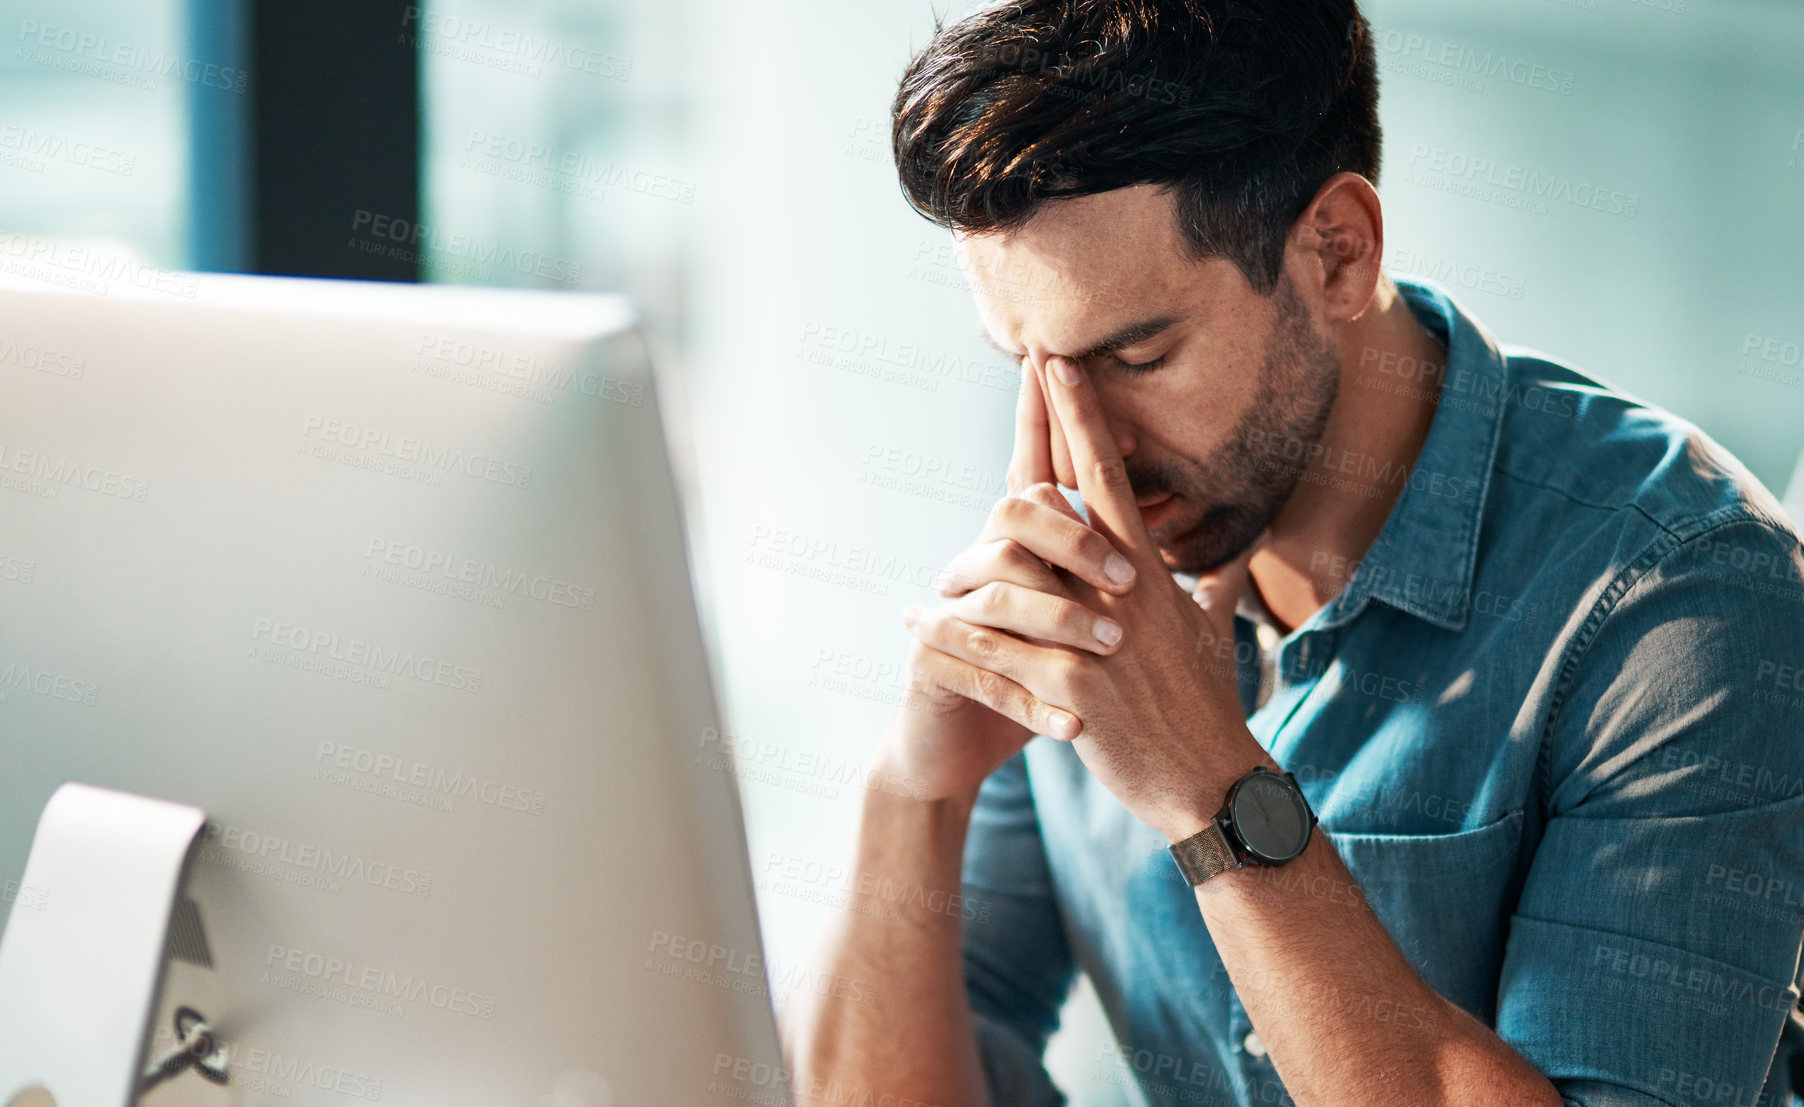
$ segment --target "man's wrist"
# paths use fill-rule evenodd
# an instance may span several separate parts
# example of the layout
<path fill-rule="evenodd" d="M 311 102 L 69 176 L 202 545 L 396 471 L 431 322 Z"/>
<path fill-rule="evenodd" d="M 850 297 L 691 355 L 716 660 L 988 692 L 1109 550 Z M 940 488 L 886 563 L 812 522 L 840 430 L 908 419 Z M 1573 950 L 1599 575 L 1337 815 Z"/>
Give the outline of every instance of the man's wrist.
<path fill-rule="evenodd" d="M 1260 766 L 1274 772 L 1283 771 L 1276 761 L 1247 732 L 1246 744 L 1252 746 L 1252 751 L 1243 751 L 1243 756 L 1234 760 L 1224 759 L 1222 769 L 1209 774 L 1209 780 L 1206 786 L 1197 790 L 1192 800 L 1166 817 L 1157 828 L 1174 844 L 1198 834 L 1210 826 L 1226 804 L 1228 793 L 1235 783 Z"/>
<path fill-rule="evenodd" d="M 862 770 L 865 806 L 899 809 L 908 806 L 918 807 L 927 805 L 968 818 L 974 807 L 983 781 L 976 781 L 965 788 L 949 792 L 937 792 L 921 775 L 909 772 L 886 737 L 865 761 Z"/>
<path fill-rule="evenodd" d="M 1340 866 L 1336 877 L 1338 856 L 1325 836 L 1312 831 L 1310 840 L 1301 855 L 1279 868 L 1251 865 L 1229 871 L 1194 887 L 1201 905 L 1226 909 L 1250 909 L 1254 903 L 1268 905 L 1292 896 L 1311 901 L 1333 901 L 1364 908 L 1363 893 Z"/>

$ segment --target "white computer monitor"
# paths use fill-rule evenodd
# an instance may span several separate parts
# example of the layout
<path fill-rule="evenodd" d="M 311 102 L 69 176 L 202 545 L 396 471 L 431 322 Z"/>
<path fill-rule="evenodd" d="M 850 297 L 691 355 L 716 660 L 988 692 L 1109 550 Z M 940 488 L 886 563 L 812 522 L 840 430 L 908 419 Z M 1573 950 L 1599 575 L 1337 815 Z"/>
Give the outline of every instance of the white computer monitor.
<path fill-rule="evenodd" d="M 224 1087 L 190 1073 L 162 1082 L 144 1103 L 573 1107 L 787 1101 L 780 1086 L 745 1074 L 781 1070 L 734 776 L 697 750 L 720 731 L 655 382 L 625 302 L 596 295 L 184 274 L 180 282 L 88 292 L 0 287 L 0 886 L 0 914 L 58 909 L 56 890 L 18 886 L 38 816 L 56 787 L 72 780 L 203 808 L 209 827 L 191 862 L 151 1050 L 168 1045 L 176 1006 L 198 1007 L 228 1050 Z"/>

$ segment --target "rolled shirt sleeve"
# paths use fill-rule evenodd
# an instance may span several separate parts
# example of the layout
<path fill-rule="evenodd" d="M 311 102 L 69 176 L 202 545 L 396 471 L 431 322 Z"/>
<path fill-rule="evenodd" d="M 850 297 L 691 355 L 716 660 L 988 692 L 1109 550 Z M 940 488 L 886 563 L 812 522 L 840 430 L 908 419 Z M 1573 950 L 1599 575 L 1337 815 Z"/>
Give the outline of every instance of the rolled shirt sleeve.
<path fill-rule="evenodd" d="M 1548 816 L 1510 927 L 1499 987 L 1496 1030 L 1552 1081 L 1573 1107 L 1641 1107 L 1654 1104 L 1759 1103 L 1782 1027 L 1797 1005 L 1804 883 L 1804 690 L 1779 677 L 1804 665 L 1804 556 L 1790 531 L 1741 517 L 1683 540 L 1670 535 L 1623 570 L 1573 637 L 1541 754 Z M 1738 553 L 1733 564 L 1763 566 L 1761 573 L 1718 571 L 1725 542 Z"/>
<path fill-rule="evenodd" d="M 978 1045 L 993 1107 L 1057 1107 L 1067 1102 L 1044 1068 L 1042 1056 L 1076 974 L 1054 896 L 1023 755 L 1018 754 L 984 782 L 974 811 L 964 861 L 963 955 L 967 992 L 972 1010 Z"/>

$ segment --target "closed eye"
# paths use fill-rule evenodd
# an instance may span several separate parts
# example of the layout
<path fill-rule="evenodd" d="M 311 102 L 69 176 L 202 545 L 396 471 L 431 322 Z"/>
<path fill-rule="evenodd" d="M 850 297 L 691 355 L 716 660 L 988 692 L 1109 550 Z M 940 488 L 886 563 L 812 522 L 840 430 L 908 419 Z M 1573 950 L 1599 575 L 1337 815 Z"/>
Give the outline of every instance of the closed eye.
<path fill-rule="evenodd" d="M 1165 360 L 1165 355 L 1143 363 L 1130 363 L 1123 360 L 1118 357 L 1114 358 L 1117 365 L 1131 375 L 1141 375 L 1149 373 L 1161 367 Z"/>

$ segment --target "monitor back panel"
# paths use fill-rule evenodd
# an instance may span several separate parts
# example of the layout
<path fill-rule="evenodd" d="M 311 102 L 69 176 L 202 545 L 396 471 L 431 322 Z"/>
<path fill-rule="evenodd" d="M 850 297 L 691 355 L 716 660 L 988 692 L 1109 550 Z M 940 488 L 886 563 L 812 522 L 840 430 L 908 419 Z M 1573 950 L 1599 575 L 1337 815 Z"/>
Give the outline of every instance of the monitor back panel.
<path fill-rule="evenodd" d="M 0 291 L 0 854 L 1 912 L 43 908 L 56 890 L 18 887 L 36 817 L 56 785 L 70 778 L 201 806 L 211 821 L 188 878 L 213 968 L 183 967 L 170 981 L 203 994 L 232 1058 L 227 1103 L 586 1106 L 724 1102 L 765 1091 L 730 1079 L 777 1061 L 734 779 L 697 751 L 718 727 L 652 379 L 623 305 L 602 297 L 207 277 L 193 300 Z"/>

